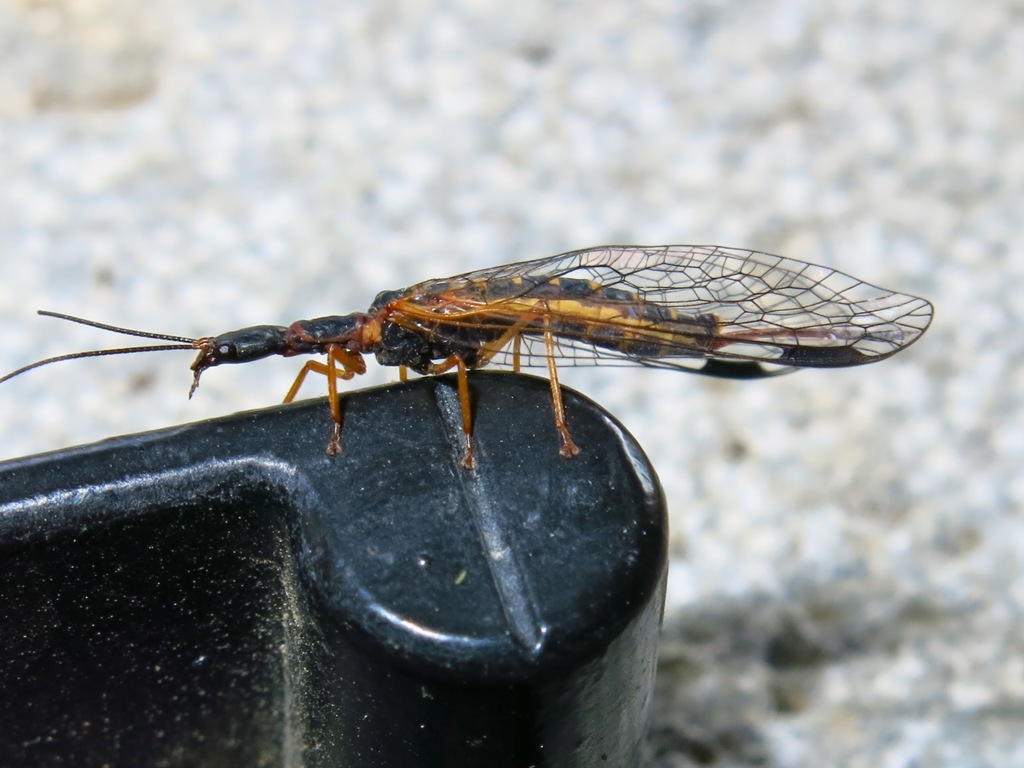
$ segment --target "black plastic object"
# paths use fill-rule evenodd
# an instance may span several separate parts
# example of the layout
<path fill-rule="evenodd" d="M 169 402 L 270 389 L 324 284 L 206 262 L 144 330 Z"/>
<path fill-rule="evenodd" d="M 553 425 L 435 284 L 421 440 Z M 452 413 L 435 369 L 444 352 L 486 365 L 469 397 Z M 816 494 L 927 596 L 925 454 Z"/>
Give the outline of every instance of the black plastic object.
<path fill-rule="evenodd" d="M 559 458 L 547 381 L 522 376 L 474 374 L 471 379 L 479 469 L 464 471 L 455 381 L 436 377 L 347 396 L 342 456 L 325 454 L 331 424 L 324 400 L 255 412 L 0 464 L 0 765 L 315 766 L 423 768 L 637 766 L 649 708 L 664 590 L 666 534 L 661 488 L 641 451 L 616 422 L 583 397 L 566 391 L 569 425 L 583 453 L 571 460 Z"/>

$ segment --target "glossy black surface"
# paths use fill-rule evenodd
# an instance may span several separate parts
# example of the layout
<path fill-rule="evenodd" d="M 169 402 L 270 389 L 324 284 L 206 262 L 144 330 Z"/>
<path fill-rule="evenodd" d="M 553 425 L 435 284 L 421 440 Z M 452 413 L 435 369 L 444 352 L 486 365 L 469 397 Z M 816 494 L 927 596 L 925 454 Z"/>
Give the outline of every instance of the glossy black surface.
<path fill-rule="evenodd" d="M 566 391 L 569 425 L 583 453 L 572 461 L 560 458 L 546 380 L 511 375 L 471 375 L 479 469 L 464 471 L 457 393 L 447 376 L 360 392 L 346 398 L 343 455 L 325 454 L 331 419 L 323 401 L 284 406 L 1 464 L 0 477 L 0 765 L 53 765 L 636 766 L 650 699 L 664 586 L 666 529 L 661 491 L 640 449 L 609 416 L 584 398 Z"/>

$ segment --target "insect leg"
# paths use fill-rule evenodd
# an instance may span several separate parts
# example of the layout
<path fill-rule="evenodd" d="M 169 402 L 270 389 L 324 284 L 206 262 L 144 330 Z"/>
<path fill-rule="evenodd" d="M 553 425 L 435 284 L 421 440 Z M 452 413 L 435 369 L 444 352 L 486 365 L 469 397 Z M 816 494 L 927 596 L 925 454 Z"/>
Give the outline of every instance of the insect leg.
<path fill-rule="evenodd" d="M 283 402 L 288 403 L 292 402 L 298 393 L 309 371 L 314 371 L 326 375 L 326 366 L 318 361 L 307 361 L 300 371 L 286 395 Z"/>
<path fill-rule="evenodd" d="M 458 388 L 463 425 L 464 441 L 464 452 L 463 465 L 466 470 L 473 469 L 476 465 L 476 461 L 472 441 L 472 420 L 467 371 L 464 360 L 458 356 L 454 356 L 457 369 L 457 376 Z"/>
<path fill-rule="evenodd" d="M 453 367 L 457 367 L 457 380 L 464 439 L 464 450 L 463 467 L 468 470 L 475 468 L 476 460 L 472 442 L 472 424 L 471 405 L 466 364 L 461 356 L 453 354 L 441 363 L 432 364 L 428 370 L 429 374 L 437 374 L 445 372 Z"/>
<path fill-rule="evenodd" d="M 312 372 L 328 376 L 328 365 L 318 361 L 310 360 L 303 366 L 282 402 L 289 403 L 295 399 L 308 373 Z M 365 372 L 365 365 L 346 365 L 347 359 L 344 363 L 340 360 L 344 370 L 337 372 L 338 377 L 344 380 L 349 380 L 358 374 Z M 347 355 L 351 354 L 342 350 L 342 354 Z M 357 360 L 362 363 L 361 359 L 354 355 Z"/>
<path fill-rule="evenodd" d="M 332 436 L 325 451 L 333 457 L 341 452 L 341 429 L 343 416 L 338 396 L 337 382 L 338 372 L 335 362 L 334 349 L 328 346 L 327 357 L 327 371 L 328 399 L 333 422 Z"/>
<path fill-rule="evenodd" d="M 338 396 L 337 379 L 349 380 L 358 374 L 366 373 L 365 362 L 360 355 L 335 346 L 327 346 L 327 363 L 312 360 L 307 361 L 299 373 L 284 399 L 285 404 L 293 401 L 310 371 L 327 376 L 329 404 L 334 425 L 332 436 L 326 451 L 331 455 L 336 455 L 341 452 L 340 434 L 343 421 L 341 406 Z"/>
<path fill-rule="evenodd" d="M 567 427 L 564 406 L 561 389 L 558 380 L 555 359 L 555 348 L 553 335 L 550 329 L 550 319 L 545 316 L 544 325 L 544 338 L 548 370 L 553 404 L 555 425 L 562 442 L 559 452 L 563 457 L 569 458 L 578 454 L 580 450 L 572 439 Z"/>
<path fill-rule="evenodd" d="M 514 372 L 520 372 L 520 342 L 522 329 L 526 326 L 526 323 L 518 323 L 507 330 L 497 339 L 482 346 L 477 353 L 474 364 L 474 368 L 481 368 L 488 364 L 496 354 L 506 347 L 509 342 L 513 341 L 513 366 Z"/>

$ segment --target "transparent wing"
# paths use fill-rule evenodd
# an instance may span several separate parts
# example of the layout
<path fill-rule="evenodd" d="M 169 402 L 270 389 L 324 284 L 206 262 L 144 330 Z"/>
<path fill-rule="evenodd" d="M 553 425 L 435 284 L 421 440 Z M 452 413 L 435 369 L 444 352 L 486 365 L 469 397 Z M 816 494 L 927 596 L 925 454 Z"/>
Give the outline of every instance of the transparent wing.
<path fill-rule="evenodd" d="M 731 358 L 714 355 L 691 355 L 672 357 L 643 357 L 601 347 L 586 341 L 556 337 L 554 341 L 556 361 L 559 367 L 590 367 L 599 365 L 603 367 L 636 366 L 680 371 L 724 378 L 745 379 L 774 377 L 795 371 L 796 367 L 765 364 L 769 361 L 753 361 L 748 358 Z M 510 369 L 515 367 L 518 355 L 518 366 L 525 368 L 544 368 L 547 363 L 546 347 L 542 336 L 521 336 L 517 356 L 515 344 L 509 343 L 496 352 L 487 364 L 496 367 Z"/>
<path fill-rule="evenodd" d="M 800 367 L 837 367 L 878 361 L 913 343 L 929 327 L 933 307 L 924 299 L 880 288 L 828 268 L 761 252 L 717 246 L 603 246 L 418 284 L 404 292 L 398 306 L 411 322 L 431 333 L 450 327 L 496 329 L 520 324 L 522 365 L 542 363 L 544 346 L 526 342 L 549 328 L 559 341 L 559 360 L 572 365 L 621 362 L 691 369 L 693 358 L 761 362 Z"/>

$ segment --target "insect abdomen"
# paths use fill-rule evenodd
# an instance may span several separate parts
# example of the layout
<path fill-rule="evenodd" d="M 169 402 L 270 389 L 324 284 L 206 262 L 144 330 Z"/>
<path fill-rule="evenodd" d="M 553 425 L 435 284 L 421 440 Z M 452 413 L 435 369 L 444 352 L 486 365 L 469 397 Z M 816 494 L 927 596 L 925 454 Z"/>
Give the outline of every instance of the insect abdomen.
<path fill-rule="evenodd" d="M 536 277 L 472 282 L 448 294 L 455 302 L 479 302 L 482 311 L 473 319 L 509 325 L 526 320 L 522 333 L 528 335 L 542 335 L 545 329 L 545 321 L 553 336 L 581 340 L 637 358 L 667 357 L 708 352 L 713 348 L 717 322 L 712 315 L 686 316 L 669 307 L 645 300 L 631 291 L 578 278 Z"/>

